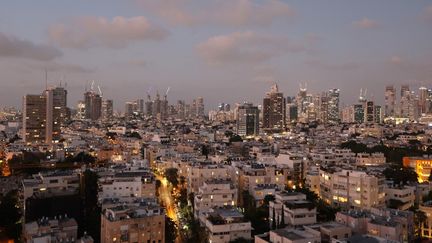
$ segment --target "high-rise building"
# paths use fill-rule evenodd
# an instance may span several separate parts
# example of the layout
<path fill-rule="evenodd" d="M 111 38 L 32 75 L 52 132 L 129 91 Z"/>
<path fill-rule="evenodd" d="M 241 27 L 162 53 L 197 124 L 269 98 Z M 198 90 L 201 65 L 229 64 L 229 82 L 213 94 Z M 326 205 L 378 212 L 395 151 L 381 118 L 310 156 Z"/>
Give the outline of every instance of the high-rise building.
<path fill-rule="evenodd" d="M 365 119 L 365 110 L 363 104 L 355 104 L 354 107 L 354 122 L 359 123 L 363 123 Z"/>
<path fill-rule="evenodd" d="M 136 103 L 132 102 L 126 102 L 125 107 L 125 118 L 131 118 L 133 117 L 136 106 Z"/>
<path fill-rule="evenodd" d="M 93 91 L 88 91 L 84 93 L 85 111 L 85 119 L 90 119 L 94 121 L 100 119 L 102 114 L 102 98 L 100 95 Z"/>
<path fill-rule="evenodd" d="M 57 87 L 53 88 L 49 88 L 40 95 L 26 95 L 23 100 L 23 137 L 25 142 L 32 143 L 40 143 L 44 142 L 48 144 L 59 141 L 61 134 L 61 128 L 68 116 L 67 101 L 67 91 L 62 87 Z"/>
<path fill-rule="evenodd" d="M 382 111 L 382 107 L 379 105 L 375 105 L 374 110 L 374 122 L 377 123 L 381 123 L 383 120 Z"/>
<path fill-rule="evenodd" d="M 23 138 L 24 142 L 29 143 L 44 143 L 46 138 L 46 95 L 26 95 L 23 99 Z"/>
<path fill-rule="evenodd" d="M 109 100 L 111 99 L 107 100 L 104 100 L 102 103 L 102 118 L 105 120 L 111 120 L 113 117 L 113 100 Z"/>
<path fill-rule="evenodd" d="M 375 106 L 373 101 L 367 101 L 365 106 L 364 109 L 364 122 L 367 123 L 374 123 L 375 121 Z"/>
<path fill-rule="evenodd" d="M 395 116 L 396 110 L 396 90 L 394 86 L 386 86 L 385 93 L 385 117 L 391 117 Z"/>
<path fill-rule="evenodd" d="M 419 90 L 419 113 L 422 114 L 427 113 L 427 101 L 429 96 L 428 91 L 429 90 L 425 87 L 420 87 Z"/>
<path fill-rule="evenodd" d="M 243 136 L 254 136 L 259 134 L 259 111 L 258 107 L 250 103 L 244 103 L 244 104 L 238 107 L 237 127 L 237 131 L 238 135 Z"/>
<path fill-rule="evenodd" d="M 277 84 L 274 84 L 271 88 L 270 92 L 268 92 L 263 100 L 263 128 L 267 130 L 279 131 L 283 131 L 285 129 L 286 111 L 286 102 L 282 92 L 279 92 Z"/>
<path fill-rule="evenodd" d="M 50 144 L 52 141 L 57 142 L 60 140 L 61 128 L 64 124 L 64 123 L 67 118 L 67 91 L 62 87 L 56 87 L 54 88 L 50 88 L 46 90 L 44 94 L 46 98 L 46 143 Z"/>
<path fill-rule="evenodd" d="M 196 99 L 196 103 L 197 115 L 198 117 L 203 118 L 205 113 L 204 112 L 204 101 L 203 97 L 199 97 Z"/>
<path fill-rule="evenodd" d="M 330 89 L 327 93 L 327 98 L 328 96 L 327 103 L 328 101 L 327 110 L 328 122 L 333 123 L 338 123 L 340 120 L 340 115 L 339 111 L 340 91 L 339 89 Z"/>
<path fill-rule="evenodd" d="M 136 101 L 137 105 L 137 110 L 138 108 L 137 112 L 141 115 L 145 114 L 144 113 L 144 105 L 145 103 L 143 99 L 139 99 Z"/>

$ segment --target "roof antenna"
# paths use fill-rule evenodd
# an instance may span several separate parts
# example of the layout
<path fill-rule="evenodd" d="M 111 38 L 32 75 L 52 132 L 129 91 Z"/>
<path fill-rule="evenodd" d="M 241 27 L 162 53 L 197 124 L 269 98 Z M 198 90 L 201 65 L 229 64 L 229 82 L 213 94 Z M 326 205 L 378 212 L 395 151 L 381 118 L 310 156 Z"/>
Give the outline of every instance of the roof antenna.
<path fill-rule="evenodd" d="M 47 68 L 45 68 L 45 82 L 46 90 L 48 90 L 48 75 Z"/>

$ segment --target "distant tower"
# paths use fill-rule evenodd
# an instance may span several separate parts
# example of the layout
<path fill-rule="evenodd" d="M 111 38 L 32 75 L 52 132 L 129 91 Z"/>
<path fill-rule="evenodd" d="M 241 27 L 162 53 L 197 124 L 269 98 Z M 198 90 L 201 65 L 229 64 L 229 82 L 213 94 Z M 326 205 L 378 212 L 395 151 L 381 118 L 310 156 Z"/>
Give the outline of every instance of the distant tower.
<path fill-rule="evenodd" d="M 394 86 L 386 86 L 385 93 L 385 107 L 384 112 L 385 117 L 393 117 L 395 116 L 396 108 L 396 90 Z"/>
<path fill-rule="evenodd" d="M 244 103 L 244 104 L 238 107 L 237 127 L 237 131 L 238 135 L 243 136 L 254 136 L 259 134 L 259 110 L 257 106 L 253 106 L 253 104 L 249 103 Z"/>
<path fill-rule="evenodd" d="M 263 128 L 267 130 L 279 131 L 283 131 L 285 129 L 286 115 L 286 101 L 283 93 L 279 92 L 276 82 L 271 88 L 270 92 L 268 92 L 263 100 Z"/>

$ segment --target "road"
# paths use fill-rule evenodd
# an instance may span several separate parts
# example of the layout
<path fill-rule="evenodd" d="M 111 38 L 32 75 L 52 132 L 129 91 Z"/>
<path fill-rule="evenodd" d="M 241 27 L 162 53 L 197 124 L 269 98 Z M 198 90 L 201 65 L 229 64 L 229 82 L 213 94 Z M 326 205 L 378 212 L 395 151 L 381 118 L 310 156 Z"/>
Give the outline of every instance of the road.
<path fill-rule="evenodd" d="M 175 202 L 171 194 L 172 186 L 167 180 L 166 178 L 160 175 L 155 174 L 156 179 L 161 181 L 161 185 L 159 188 L 159 199 L 165 207 L 167 216 L 172 219 L 177 226 L 177 237 L 175 242 L 178 243 L 182 242 L 181 240 L 180 223 L 177 214 L 176 209 Z"/>

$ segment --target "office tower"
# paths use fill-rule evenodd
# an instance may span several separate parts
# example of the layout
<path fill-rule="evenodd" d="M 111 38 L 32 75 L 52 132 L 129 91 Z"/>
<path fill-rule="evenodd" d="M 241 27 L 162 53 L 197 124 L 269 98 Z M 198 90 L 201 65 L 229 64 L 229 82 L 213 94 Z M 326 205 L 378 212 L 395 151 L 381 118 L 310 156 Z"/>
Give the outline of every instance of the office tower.
<path fill-rule="evenodd" d="M 185 119 L 185 101 L 181 100 L 178 100 L 177 102 L 176 111 L 177 115 L 177 119 L 181 119 L 181 120 Z"/>
<path fill-rule="evenodd" d="M 298 108 L 296 104 L 294 103 L 288 103 L 286 109 L 287 109 L 287 113 L 286 118 L 287 116 L 287 122 L 293 123 L 291 122 L 296 122 L 298 118 Z"/>
<path fill-rule="evenodd" d="M 157 117 L 158 114 L 160 114 L 161 108 L 161 102 L 159 92 L 157 92 L 155 100 L 153 102 L 152 113 L 153 117 Z"/>
<path fill-rule="evenodd" d="M 419 90 L 419 113 L 422 114 L 427 113 L 427 102 L 429 94 L 428 93 L 428 89 L 425 87 L 420 87 Z"/>
<path fill-rule="evenodd" d="M 328 122 L 329 114 L 328 115 L 329 109 L 329 98 L 327 93 L 323 91 L 323 93 L 315 95 L 312 104 L 309 104 L 307 108 L 307 121 L 312 121 L 316 119 L 322 121 L 320 122 L 326 123 Z"/>
<path fill-rule="evenodd" d="M 333 123 L 337 123 L 340 121 L 339 112 L 340 94 L 340 90 L 338 89 L 330 89 L 327 94 L 328 100 L 327 98 L 328 104 L 328 113 L 327 111 L 328 118 L 328 122 Z"/>
<path fill-rule="evenodd" d="M 125 118 L 132 118 L 134 114 L 135 108 L 135 103 L 133 102 L 126 102 L 125 107 Z"/>
<path fill-rule="evenodd" d="M 88 91 L 84 93 L 85 111 L 85 119 L 90 119 L 94 121 L 99 119 L 100 117 L 101 119 L 102 111 L 102 96 L 93 91 Z"/>
<path fill-rule="evenodd" d="M 68 115 L 66 106 L 67 100 L 67 91 L 62 87 L 57 87 L 55 88 L 49 88 L 40 95 L 25 95 L 23 102 L 23 132 L 24 141 L 30 143 L 40 143 L 44 142 L 48 144 L 59 141 L 61 134 L 61 128 Z"/>
<path fill-rule="evenodd" d="M 60 140 L 61 128 L 64 124 L 64 123 L 67 118 L 67 91 L 62 87 L 58 87 L 54 88 L 50 88 L 46 90 L 44 94 L 46 98 L 46 143 L 50 144 L 52 141 L 57 142 Z"/>
<path fill-rule="evenodd" d="M 371 123 L 375 122 L 375 106 L 373 101 L 367 101 L 365 106 L 364 109 L 364 122 L 367 123 Z"/>
<path fill-rule="evenodd" d="M 203 118 L 204 116 L 204 102 L 203 97 L 198 97 L 196 100 L 196 109 L 197 115 L 199 118 Z"/>
<path fill-rule="evenodd" d="M 102 103 L 102 118 L 105 120 L 111 120 L 113 117 L 113 100 L 104 100 Z"/>
<path fill-rule="evenodd" d="M 165 119 L 167 118 L 169 113 L 168 110 L 168 106 L 169 106 L 168 104 L 167 95 L 165 95 L 163 100 L 161 102 L 161 109 L 160 113 L 161 119 Z"/>
<path fill-rule="evenodd" d="M 279 92 L 277 84 L 274 84 L 271 88 L 270 92 L 268 92 L 263 100 L 263 128 L 269 130 L 281 131 L 285 129 L 286 111 L 286 102 L 283 93 Z"/>
<path fill-rule="evenodd" d="M 363 104 L 356 104 L 353 106 L 354 112 L 354 122 L 359 123 L 363 123 L 365 120 L 365 110 Z"/>
<path fill-rule="evenodd" d="M 23 99 L 23 138 L 24 142 L 29 143 L 41 143 L 45 142 L 46 138 L 46 102 L 46 95 L 26 95 Z"/>
<path fill-rule="evenodd" d="M 259 111 L 258 107 L 250 103 L 244 103 L 244 104 L 238 107 L 237 129 L 237 131 L 238 135 L 243 136 L 254 136 L 259 134 Z"/>
<path fill-rule="evenodd" d="M 382 112 L 382 107 L 379 105 L 375 105 L 374 110 L 374 122 L 377 123 L 381 123 L 383 121 Z"/>
<path fill-rule="evenodd" d="M 77 110 L 76 117 L 78 120 L 82 120 L 85 119 L 85 115 L 86 111 L 85 106 L 85 102 L 83 101 L 79 101 L 77 104 Z"/>
<path fill-rule="evenodd" d="M 137 105 L 137 112 L 141 115 L 145 114 L 144 113 L 144 105 L 145 103 L 143 99 L 139 99 L 136 101 Z"/>
<path fill-rule="evenodd" d="M 426 101 L 426 113 L 431 114 L 432 112 L 432 89 L 428 89 L 428 95 Z"/>
<path fill-rule="evenodd" d="M 395 116 L 396 108 L 396 90 L 394 86 L 386 86 L 385 93 L 385 117 L 391 117 Z"/>

